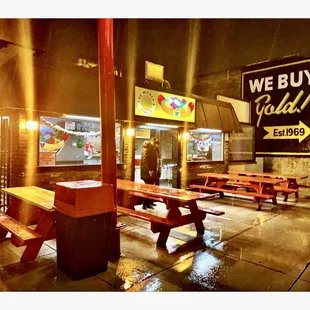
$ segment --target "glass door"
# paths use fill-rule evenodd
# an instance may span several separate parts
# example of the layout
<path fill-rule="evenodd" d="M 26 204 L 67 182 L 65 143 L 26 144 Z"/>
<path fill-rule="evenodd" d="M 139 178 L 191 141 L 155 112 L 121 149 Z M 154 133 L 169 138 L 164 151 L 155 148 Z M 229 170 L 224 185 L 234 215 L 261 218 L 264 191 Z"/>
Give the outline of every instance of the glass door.
<path fill-rule="evenodd" d="M 140 177 L 140 172 L 141 158 L 143 143 L 150 140 L 150 138 L 155 137 L 159 140 L 160 154 L 160 169 L 161 173 L 160 180 L 160 186 L 171 187 L 177 188 L 178 169 L 177 165 L 178 161 L 178 132 L 176 128 L 172 128 L 168 127 L 144 125 L 144 126 L 137 127 L 136 131 L 135 144 L 135 181 L 143 183 Z"/>

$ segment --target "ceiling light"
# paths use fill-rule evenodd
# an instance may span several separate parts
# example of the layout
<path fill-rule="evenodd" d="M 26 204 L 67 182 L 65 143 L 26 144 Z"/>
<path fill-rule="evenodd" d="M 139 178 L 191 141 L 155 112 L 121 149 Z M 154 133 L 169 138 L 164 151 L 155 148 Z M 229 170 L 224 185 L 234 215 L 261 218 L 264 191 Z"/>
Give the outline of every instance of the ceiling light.
<path fill-rule="evenodd" d="M 223 131 L 221 130 L 215 129 L 199 128 L 197 129 L 193 129 L 193 131 L 194 131 L 198 132 L 197 131 L 201 132 L 210 133 L 219 133 Z"/>
<path fill-rule="evenodd" d="M 178 128 L 178 126 L 174 125 L 166 125 L 160 124 L 150 123 L 146 123 L 146 125 L 151 126 L 157 127 L 170 128 Z"/>
<path fill-rule="evenodd" d="M 72 115 L 64 115 L 65 118 L 79 120 L 85 120 L 100 121 L 100 118 L 98 117 L 90 117 L 86 116 Z"/>

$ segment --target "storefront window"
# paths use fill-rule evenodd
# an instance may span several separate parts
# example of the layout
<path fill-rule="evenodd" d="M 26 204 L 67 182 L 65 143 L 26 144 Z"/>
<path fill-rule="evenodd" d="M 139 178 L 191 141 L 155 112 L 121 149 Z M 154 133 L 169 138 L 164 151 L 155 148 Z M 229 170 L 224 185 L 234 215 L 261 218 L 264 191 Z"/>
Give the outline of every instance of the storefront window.
<path fill-rule="evenodd" d="M 222 132 L 214 132 L 213 130 L 203 129 L 198 129 L 196 130 L 192 130 L 189 134 L 189 138 L 187 146 L 187 161 L 223 161 L 223 136 Z"/>
<path fill-rule="evenodd" d="M 85 119 L 81 118 L 74 119 L 50 117 L 46 117 L 40 116 L 40 122 L 39 145 L 39 166 L 75 165 L 88 165 L 101 164 L 101 148 L 100 125 L 99 119 L 85 117 Z M 122 163 L 122 145 L 121 124 L 117 122 L 115 126 L 116 146 L 116 151 L 117 163 Z"/>
<path fill-rule="evenodd" d="M 255 130 L 253 125 L 247 124 L 241 124 L 242 130 L 243 128 L 243 133 L 231 133 L 229 136 L 229 161 L 231 162 L 250 161 L 254 161 L 255 157 L 255 143 L 254 145 L 255 137 Z"/>

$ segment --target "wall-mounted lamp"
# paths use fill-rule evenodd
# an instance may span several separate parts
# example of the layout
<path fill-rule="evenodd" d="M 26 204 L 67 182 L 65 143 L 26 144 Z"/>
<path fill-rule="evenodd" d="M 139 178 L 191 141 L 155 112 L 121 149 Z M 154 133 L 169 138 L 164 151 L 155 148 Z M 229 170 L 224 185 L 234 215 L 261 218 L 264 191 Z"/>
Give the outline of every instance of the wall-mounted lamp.
<path fill-rule="evenodd" d="M 127 136 L 131 137 L 135 135 L 135 129 L 133 128 L 127 128 L 126 131 L 126 136 Z"/>
<path fill-rule="evenodd" d="M 188 132 L 184 132 L 183 135 L 183 139 L 185 140 L 189 139 L 189 133 Z"/>
<path fill-rule="evenodd" d="M 26 130 L 37 130 L 38 128 L 38 122 L 36 121 L 26 121 Z"/>

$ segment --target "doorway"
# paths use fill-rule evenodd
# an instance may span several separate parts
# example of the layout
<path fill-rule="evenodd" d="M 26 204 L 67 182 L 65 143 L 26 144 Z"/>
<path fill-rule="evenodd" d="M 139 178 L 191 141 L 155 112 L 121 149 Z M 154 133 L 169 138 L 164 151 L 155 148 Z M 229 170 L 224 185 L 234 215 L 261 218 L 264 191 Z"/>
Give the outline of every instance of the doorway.
<path fill-rule="evenodd" d="M 161 168 L 160 186 L 177 188 L 178 180 L 178 150 L 178 133 L 177 126 L 168 126 L 153 124 L 155 125 L 141 125 L 136 128 L 135 143 L 135 166 L 134 181 L 144 183 L 140 176 L 140 169 L 142 148 L 143 142 L 148 141 L 150 138 L 155 137 L 159 140 L 160 150 L 160 170 Z"/>
<path fill-rule="evenodd" d="M 10 136 L 9 117 L 4 116 L 0 116 L 0 188 L 5 188 L 10 186 Z M 5 211 L 8 205 L 7 195 L 0 191 L 0 211 Z"/>

